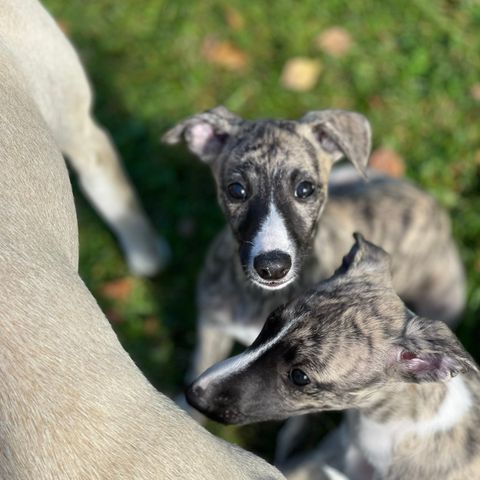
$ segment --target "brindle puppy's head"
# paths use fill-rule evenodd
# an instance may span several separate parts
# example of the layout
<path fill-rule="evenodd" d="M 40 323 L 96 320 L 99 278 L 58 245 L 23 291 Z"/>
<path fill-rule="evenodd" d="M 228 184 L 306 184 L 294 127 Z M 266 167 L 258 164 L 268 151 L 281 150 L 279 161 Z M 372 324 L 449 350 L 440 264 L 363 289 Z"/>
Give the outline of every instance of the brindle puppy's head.
<path fill-rule="evenodd" d="M 219 201 L 238 243 L 241 263 L 248 278 L 257 285 L 267 289 L 282 288 L 295 279 L 302 266 L 302 262 L 312 245 L 319 217 L 326 202 L 328 181 L 332 164 L 344 156 L 351 160 L 360 172 L 364 173 L 368 161 L 371 133 L 368 121 L 361 114 L 339 110 L 312 111 L 298 121 L 270 120 L 245 121 L 222 107 L 217 108 L 194 116 L 182 122 L 165 134 L 164 140 L 169 143 L 177 143 L 184 137 L 191 151 L 211 166 L 217 183 Z"/>
<path fill-rule="evenodd" d="M 445 323 L 420 318 L 408 311 L 392 288 L 388 254 L 356 234 L 355 244 L 335 274 L 311 291 L 271 314 L 258 338 L 244 353 L 215 365 L 199 377 L 187 390 L 187 398 L 193 406 L 214 419 L 228 423 L 242 423 L 285 418 L 289 416 L 313 411 L 368 407 L 380 392 L 388 392 L 391 387 L 406 382 L 443 381 L 460 372 L 477 367 Z"/>

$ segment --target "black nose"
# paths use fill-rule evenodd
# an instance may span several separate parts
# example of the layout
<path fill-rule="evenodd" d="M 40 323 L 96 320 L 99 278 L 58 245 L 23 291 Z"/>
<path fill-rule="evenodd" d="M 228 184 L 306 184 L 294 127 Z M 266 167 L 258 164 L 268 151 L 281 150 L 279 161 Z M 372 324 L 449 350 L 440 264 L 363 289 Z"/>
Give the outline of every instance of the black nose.
<path fill-rule="evenodd" d="M 290 269 L 292 264 L 290 255 L 279 250 L 274 250 L 254 257 L 254 267 L 260 277 L 266 280 L 278 280 L 286 276 Z"/>

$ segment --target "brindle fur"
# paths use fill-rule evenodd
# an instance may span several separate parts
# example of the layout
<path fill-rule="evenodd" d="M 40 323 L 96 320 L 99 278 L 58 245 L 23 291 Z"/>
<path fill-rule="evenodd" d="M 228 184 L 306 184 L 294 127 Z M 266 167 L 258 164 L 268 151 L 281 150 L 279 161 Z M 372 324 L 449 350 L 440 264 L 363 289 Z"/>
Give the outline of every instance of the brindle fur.
<path fill-rule="evenodd" d="M 395 180 L 369 172 L 370 181 L 366 182 L 352 171 L 334 172 L 330 180 L 332 165 L 344 155 L 364 174 L 370 149 L 370 128 L 365 118 L 358 114 L 336 110 L 310 112 L 299 121 L 271 120 L 245 121 L 221 106 L 183 121 L 163 136 L 168 143 L 177 143 L 184 137 L 191 150 L 210 165 L 218 186 L 218 199 L 230 225 L 213 241 L 198 283 L 198 342 L 190 378 L 194 378 L 211 365 L 227 356 L 235 339 L 246 345 L 250 344 L 259 332 L 268 313 L 306 288 L 331 275 L 342 254 L 350 245 L 352 233 L 357 230 L 392 254 L 394 284 L 398 293 L 418 314 L 443 320 L 453 326 L 464 307 L 465 293 L 464 271 L 451 235 L 449 220 L 444 210 L 428 195 L 405 180 Z M 283 289 L 269 290 L 258 286 L 245 266 L 253 236 L 264 218 L 272 198 L 283 216 L 296 253 L 293 264 L 296 279 Z M 246 203 L 231 202 L 226 193 L 226 186 L 237 178 L 247 178 L 254 193 Z M 292 195 L 292 183 L 296 178 L 310 178 L 316 185 L 316 194 L 312 201 L 300 203 Z"/>
<path fill-rule="evenodd" d="M 446 480 L 480 477 L 480 379 L 478 368 L 451 331 L 443 322 L 425 319 L 412 313 L 395 293 L 391 279 L 388 254 L 357 235 L 355 245 L 332 277 L 271 314 L 258 338 L 244 353 L 207 370 L 189 389 L 189 401 L 207 415 L 227 423 L 247 423 L 281 418 L 314 411 L 352 409 L 349 416 L 349 433 L 344 441 L 345 454 L 338 466 L 352 479 L 382 478 L 387 480 L 440 478 Z M 296 386 L 290 378 L 294 368 L 304 371 L 311 382 L 304 386 Z M 312 476 L 305 475 L 304 464 L 290 472 L 290 478 L 315 478 L 311 461 L 307 468 Z M 375 435 L 366 436 L 365 423 L 375 424 Z M 316 457 L 328 461 L 328 451 Z M 389 441 L 390 448 L 385 449 L 384 439 Z M 337 439 L 336 448 L 343 446 Z M 366 441 L 374 443 L 371 449 Z"/>

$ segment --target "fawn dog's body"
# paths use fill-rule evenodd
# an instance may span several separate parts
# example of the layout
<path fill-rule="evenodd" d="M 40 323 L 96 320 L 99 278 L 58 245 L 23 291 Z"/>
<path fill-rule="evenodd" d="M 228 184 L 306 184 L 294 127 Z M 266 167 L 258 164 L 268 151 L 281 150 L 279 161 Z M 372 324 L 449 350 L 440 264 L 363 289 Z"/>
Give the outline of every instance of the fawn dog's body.
<path fill-rule="evenodd" d="M 122 348 L 109 324 L 77 273 L 78 253 L 77 225 L 72 194 L 61 150 L 75 154 L 66 147 L 76 138 L 82 142 L 82 133 L 75 129 L 91 129 L 85 97 L 89 98 L 89 91 L 76 56 L 49 16 L 37 2 L 5 0 L 0 7 L 0 220 L 0 476 L 3 480 L 116 479 L 250 479 L 283 478 L 275 469 L 256 457 L 210 435 L 149 384 Z M 94 164 L 102 159 L 91 153 L 76 160 Z M 107 148 L 102 132 L 95 130 L 91 134 L 102 136 L 101 145 Z M 114 191 L 120 184 L 107 184 L 103 186 Z M 127 184 L 126 189 L 122 198 L 132 197 Z M 120 175 L 119 166 L 109 166 Z M 85 143 L 90 136 L 83 130 Z M 89 148 L 87 142 L 77 148 Z"/>
<path fill-rule="evenodd" d="M 221 106 L 210 111 L 191 117 L 167 132 L 164 138 L 168 143 L 177 143 L 184 136 L 191 150 L 211 166 L 218 188 L 219 201 L 230 225 L 214 241 L 198 283 L 198 343 L 191 374 L 193 378 L 228 354 L 235 339 L 248 346 L 258 334 L 268 313 L 299 292 L 331 274 L 349 245 L 353 231 L 359 231 L 392 254 L 394 285 L 400 295 L 417 313 L 441 319 L 453 325 L 463 308 L 465 299 L 464 271 L 451 235 L 449 217 L 432 198 L 406 181 L 390 179 L 369 171 L 371 181 L 365 182 L 353 169 L 345 168 L 331 173 L 332 165 L 343 156 L 347 157 L 361 173 L 365 173 L 370 150 L 370 128 L 366 119 L 359 114 L 337 110 L 310 112 L 298 121 L 268 120 L 244 121 Z"/>
<path fill-rule="evenodd" d="M 156 273 L 163 266 L 166 251 L 163 242 L 159 240 L 145 215 L 123 170 L 113 145 L 105 131 L 97 125 L 91 115 L 92 95 L 86 76 L 76 53 L 54 21 L 36 0 L 15 1 L 5 0 L 0 4 L 0 45 L 4 59 L 1 67 L 10 69 L 16 80 L 28 93 L 29 97 L 36 107 L 60 151 L 67 156 L 79 176 L 81 186 L 85 193 L 116 234 L 124 250 L 131 270 L 136 274 L 149 275 Z"/>
<path fill-rule="evenodd" d="M 207 415 L 227 423 L 248 423 L 316 411 L 350 409 L 348 433 L 343 442 L 334 442 L 338 451 L 327 451 L 317 457 L 329 461 L 328 452 L 337 458 L 340 449 L 344 448 L 344 455 L 337 465 L 352 479 L 418 480 L 440 478 L 447 480 L 456 480 L 480 477 L 480 379 L 477 366 L 445 324 L 417 316 L 407 309 L 393 289 L 388 254 L 357 235 L 355 245 L 332 277 L 271 314 L 258 338 L 244 353 L 213 366 L 192 384 L 187 393 L 189 401 Z M 309 464 L 310 476 L 304 470 L 291 473 L 293 478 L 316 478 L 314 469 Z"/>

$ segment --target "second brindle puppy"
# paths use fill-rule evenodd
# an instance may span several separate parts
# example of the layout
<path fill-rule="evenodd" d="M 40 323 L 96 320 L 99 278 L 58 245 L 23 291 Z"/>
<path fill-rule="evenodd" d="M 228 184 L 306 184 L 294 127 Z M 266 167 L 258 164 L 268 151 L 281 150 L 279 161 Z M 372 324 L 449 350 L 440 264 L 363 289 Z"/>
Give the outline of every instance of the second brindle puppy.
<path fill-rule="evenodd" d="M 385 251 L 356 235 L 356 243 L 333 276 L 271 314 L 258 338 L 245 352 L 210 368 L 187 391 L 189 401 L 207 415 L 226 423 L 244 423 L 284 418 L 306 412 L 350 409 L 348 433 L 336 447 L 327 449 L 318 458 L 327 461 L 343 450 L 344 454 L 337 465 L 350 479 L 419 480 L 433 479 L 456 480 L 480 478 L 480 378 L 477 366 L 445 323 L 416 316 L 404 304 L 393 290 L 389 258 Z M 309 466 L 309 470 L 302 469 L 302 478 L 316 478 L 316 471 Z"/>

